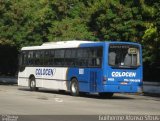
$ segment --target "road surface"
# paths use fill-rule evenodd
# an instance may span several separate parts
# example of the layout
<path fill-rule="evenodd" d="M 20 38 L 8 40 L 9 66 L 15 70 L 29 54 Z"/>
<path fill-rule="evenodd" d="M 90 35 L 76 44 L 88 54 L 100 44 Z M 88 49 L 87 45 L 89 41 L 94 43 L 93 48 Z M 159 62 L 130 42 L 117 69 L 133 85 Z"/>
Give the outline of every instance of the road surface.
<path fill-rule="evenodd" d="M 33 92 L 28 89 L 29 88 L 23 87 L 19 87 L 15 85 L 0 85 L 0 114 L 2 115 L 6 114 L 27 115 L 103 115 L 107 114 L 116 115 L 121 115 L 125 114 L 130 115 L 160 115 L 160 98 L 158 97 L 153 97 L 136 95 L 122 94 L 115 94 L 112 99 L 102 99 L 97 95 L 88 95 L 80 97 L 74 97 L 69 95 L 71 94 L 67 93 L 59 93 L 58 91 L 42 89 L 41 90 L 37 92 Z"/>
<path fill-rule="evenodd" d="M 70 96 L 68 92 L 59 93 L 58 91 L 51 90 L 41 89 L 37 92 L 33 92 L 28 89 L 30 88 L 24 87 L 19 87 L 15 85 L 0 85 L 0 121 L 84 121 L 84 120 L 88 121 L 121 120 L 125 121 L 128 120 L 133 120 L 138 118 L 140 120 L 147 120 L 147 121 L 151 119 L 155 121 L 160 121 L 160 97 L 154 97 L 126 94 L 115 94 L 112 99 L 101 99 L 97 94 L 88 95 L 77 97 Z M 150 115 L 156 115 L 155 117 Z"/>

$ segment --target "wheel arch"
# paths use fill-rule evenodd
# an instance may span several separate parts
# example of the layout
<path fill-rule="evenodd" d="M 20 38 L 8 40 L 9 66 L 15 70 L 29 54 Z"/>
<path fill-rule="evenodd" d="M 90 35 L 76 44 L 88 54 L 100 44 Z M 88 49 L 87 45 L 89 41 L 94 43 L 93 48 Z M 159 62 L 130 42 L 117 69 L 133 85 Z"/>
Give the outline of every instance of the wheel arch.
<path fill-rule="evenodd" d="M 70 78 L 70 81 L 72 81 L 72 79 L 76 78 L 74 79 L 78 80 L 76 76 L 74 76 Z"/>
<path fill-rule="evenodd" d="M 30 86 L 31 78 L 35 78 L 34 74 L 30 74 L 29 78 L 28 79 L 28 86 Z"/>

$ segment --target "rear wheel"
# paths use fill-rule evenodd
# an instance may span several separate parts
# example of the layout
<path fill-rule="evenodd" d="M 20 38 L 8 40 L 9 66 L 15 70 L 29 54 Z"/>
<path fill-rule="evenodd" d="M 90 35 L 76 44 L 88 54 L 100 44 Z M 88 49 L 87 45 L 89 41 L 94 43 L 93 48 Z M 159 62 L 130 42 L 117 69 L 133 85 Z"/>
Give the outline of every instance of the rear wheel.
<path fill-rule="evenodd" d="M 103 98 L 112 98 L 112 97 L 114 93 L 106 93 L 102 92 L 104 93 L 99 93 L 100 97 Z"/>
<path fill-rule="evenodd" d="M 38 88 L 36 86 L 36 82 L 34 77 L 31 77 L 30 80 L 30 85 L 29 86 L 31 91 L 38 91 Z"/>
<path fill-rule="evenodd" d="M 78 82 L 76 78 L 73 78 L 71 81 L 70 92 L 71 90 L 71 95 L 74 96 L 78 96 L 79 94 L 79 87 Z"/>

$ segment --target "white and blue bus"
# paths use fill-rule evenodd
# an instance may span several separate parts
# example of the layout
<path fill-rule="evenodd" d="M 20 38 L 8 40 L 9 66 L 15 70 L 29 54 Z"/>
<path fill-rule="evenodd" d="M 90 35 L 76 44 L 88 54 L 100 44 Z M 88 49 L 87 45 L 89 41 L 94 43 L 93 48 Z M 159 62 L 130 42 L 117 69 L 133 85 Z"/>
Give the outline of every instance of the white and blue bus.
<path fill-rule="evenodd" d="M 137 43 L 125 42 L 103 42 L 81 41 L 77 41 L 51 42 L 45 43 L 40 46 L 36 46 L 24 47 L 21 49 L 20 60 L 20 66 L 18 76 L 18 86 L 28 86 L 32 90 L 36 90 L 39 88 L 46 88 L 58 90 L 63 90 L 70 91 L 72 95 L 77 96 L 80 92 L 89 93 L 97 93 L 101 96 L 111 97 L 115 93 L 134 93 L 142 91 L 142 50 L 141 45 Z"/>

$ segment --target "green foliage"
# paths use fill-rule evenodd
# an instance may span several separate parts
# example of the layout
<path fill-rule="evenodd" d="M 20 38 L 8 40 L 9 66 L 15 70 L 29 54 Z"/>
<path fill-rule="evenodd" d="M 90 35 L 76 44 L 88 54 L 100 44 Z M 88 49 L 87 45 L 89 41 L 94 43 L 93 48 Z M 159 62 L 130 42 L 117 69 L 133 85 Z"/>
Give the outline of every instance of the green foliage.
<path fill-rule="evenodd" d="M 142 44 L 144 47 L 144 52 L 143 50 L 144 59 L 143 57 L 144 62 L 148 61 L 151 62 L 156 61 L 160 59 L 160 23 L 159 25 L 160 21 L 160 11 L 159 4 L 160 6 L 160 1 L 156 0 L 153 4 L 153 2 L 151 3 L 150 1 L 146 1 L 146 3 L 147 3 L 145 7 L 143 7 L 146 14 L 144 15 L 144 19 L 146 28 L 144 32 L 144 34 L 142 38 L 143 39 Z"/>
<path fill-rule="evenodd" d="M 51 41 L 71 40 L 75 39 L 79 40 L 80 39 L 94 39 L 93 33 L 89 31 L 86 20 L 85 16 L 85 12 L 80 11 L 84 9 L 85 9 L 85 4 L 84 6 L 83 2 L 79 2 L 79 0 L 63 0 L 61 1 L 57 0 L 55 3 L 51 4 L 51 5 L 53 9 L 52 10 L 56 11 L 56 20 L 55 18 L 52 22 L 51 20 L 51 25 L 52 26 L 48 27 L 49 32 L 48 35 L 48 40 Z"/>
<path fill-rule="evenodd" d="M 92 15 L 90 20 L 91 30 L 96 31 L 98 38 L 100 38 L 102 40 L 109 40 L 122 41 L 126 41 L 141 42 L 141 38 L 143 34 L 144 29 L 145 29 L 142 19 L 141 10 L 137 7 L 140 7 L 140 5 L 138 6 L 133 6 L 133 7 L 129 5 L 124 5 L 119 2 L 111 1 L 112 2 L 104 1 L 105 3 L 102 4 L 109 4 L 104 6 L 101 5 L 101 8 L 98 7 Z"/>
<path fill-rule="evenodd" d="M 138 42 L 142 44 L 144 48 L 144 61 L 153 61 L 159 59 L 160 46 L 160 7 L 159 9 L 160 4 L 159 0 L 156 0 L 153 2 L 149 0 L 85 0 L 21 0 L 0 0 L 0 45 L 8 45 L 15 46 L 20 49 L 22 46 L 39 45 L 45 42 L 52 41 L 56 41 L 76 39 L 85 39 L 97 41 L 104 41 L 108 40 L 119 41 L 125 41 Z"/>
<path fill-rule="evenodd" d="M 40 2 L 42 2 L 43 1 L 38 2 L 34 0 L 25 0 L 5 1 L 5 0 L 0 3 L 4 6 L 6 6 L 6 9 L 2 9 L 3 11 L 1 12 L 0 31 L 1 31 L 0 36 L 0 40 L 8 40 L 10 41 L 19 47 L 25 46 L 28 45 L 36 45 L 42 43 L 45 38 L 45 34 L 44 30 L 48 20 L 46 20 L 47 16 L 47 14 L 52 13 L 48 11 L 48 6 Z"/>
<path fill-rule="evenodd" d="M 68 19 L 64 19 L 61 21 L 53 21 L 52 23 L 52 27 L 49 28 L 50 32 L 48 37 L 49 41 L 53 41 L 53 40 L 57 41 L 64 40 L 69 40 L 78 39 L 76 40 L 85 39 L 92 39 L 93 37 L 92 38 L 92 33 L 88 31 L 88 29 L 86 25 L 85 27 L 85 23 L 78 18 L 73 19 L 67 18 Z"/>

